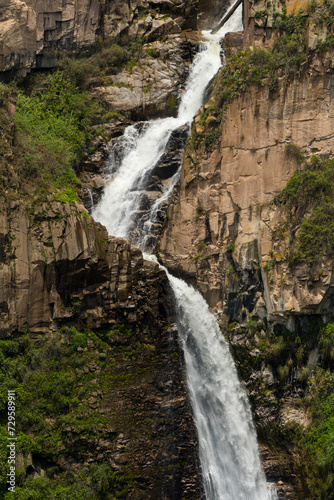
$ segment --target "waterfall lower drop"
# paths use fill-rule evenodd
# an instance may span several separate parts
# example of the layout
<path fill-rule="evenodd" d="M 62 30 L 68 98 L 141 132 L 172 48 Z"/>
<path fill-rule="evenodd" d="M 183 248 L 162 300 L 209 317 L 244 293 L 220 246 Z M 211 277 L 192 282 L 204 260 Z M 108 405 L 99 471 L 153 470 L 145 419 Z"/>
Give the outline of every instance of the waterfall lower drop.
<path fill-rule="evenodd" d="M 251 413 L 246 394 L 241 385 L 227 344 L 220 331 L 218 324 L 201 295 L 186 283 L 170 275 L 166 270 L 175 298 L 176 315 L 180 337 L 185 356 L 187 379 L 198 435 L 204 487 L 207 500 L 265 500 L 277 498 L 276 494 L 268 491 L 260 461 Z M 208 40 L 203 45 L 203 50 L 195 57 L 177 117 L 151 121 L 140 134 L 134 133 L 133 126 L 125 132 L 131 136 L 131 146 L 112 177 L 99 204 L 93 210 L 93 217 L 106 226 L 110 235 L 127 238 L 131 232 L 134 216 L 140 204 L 140 194 L 138 187 L 143 185 L 164 151 L 172 132 L 181 126 L 190 123 L 194 115 L 201 106 L 206 87 L 221 65 L 219 40 L 229 31 L 242 30 L 241 6 L 220 31 L 214 35 L 205 34 Z M 140 246 L 145 252 L 145 241 L 149 236 L 150 229 L 159 208 L 167 199 L 179 177 L 177 172 L 167 189 L 152 207 Z M 156 260 L 156 256 L 144 254 L 148 260 Z"/>
<path fill-rule="evenodd" d="M 218 324 L 200 293 L 181 280 L 169 275 L 169 279 L 175 296 L 177 324 L 185 356 L 187 379 L 199 440 L 200 458 L 205 492 L 207 500 L 269 500 L 272 494 L 267 490 L 265 478 L 260 461 L 250 407 L 247 396 L 240 383 L 227 343 L 223 337 Z"/>

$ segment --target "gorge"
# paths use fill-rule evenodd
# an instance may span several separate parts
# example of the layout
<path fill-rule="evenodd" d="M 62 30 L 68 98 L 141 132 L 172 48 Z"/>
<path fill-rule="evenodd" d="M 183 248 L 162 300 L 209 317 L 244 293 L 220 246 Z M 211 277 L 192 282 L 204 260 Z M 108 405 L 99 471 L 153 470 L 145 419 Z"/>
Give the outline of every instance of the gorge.
<path fill-rule="evenodd" d="M 205 495 L 206 499 L 266 499 L 271 497 L 265 486 L 250 410 L 228 351 L 227 345 L 223 343 L 218 325 L 212 316 L 200 294 L 180 280 L 167 274 L 177 305 L 176 323 L 180 332 L 185 355 L 186 373 L 198 435 Z M 192 65 L 177 117 L 156 120 L 148 124 L 137 140 L 133 140 L 120 165 L 113 174 L 98 205 L 93 209 L 93 217 L 105 225 L 112 236 L 131 238 L 134 217 L 138 212 L 143 194 L 140 188 L 149 184 L 152 173 L 164 151 L 173 130 L 190 123 L 201 104 L 206 87 L 221 65 L 219 41 L 227 31 L 236 31 L 242 27 L 240 8 L 227 24 L 210 41 L 205 43 Z M 159 197 L 149 211 L 146 223 L 151 228 L 155 221 L 155 205 L 160 202 Z M 144 235 L 134 241 L 146 251 Z M 136 229 L 141 226 L 137 216 L 135 224 Z M 174 185 L 178 178 L 174 173 Z"/>
<path fill-rule="evenodd" d="M 144 0 L 93 2 L 26 2 L 0 6 L 0 127 L 1 206 L 0 217 L 0 351 L 1 415 L 0 460 L 1 496 L 10 499 L 6 486 L 6 391 L 16 389 L 18 430 L 15 498 L 168 499 L 233 498 L 331 499 L 333 492 L 333 361 L 332 214 L 333 176 L 332 141 L 332 2 L 243 2 L 243 31 L 240 9 L 229 22 L 223 43 L 226 65 L 222 67 L 221 34 L 210 33 L 230 6 L 220 1 Z M 267 491 L 262 466 L 270 487 Z"/>

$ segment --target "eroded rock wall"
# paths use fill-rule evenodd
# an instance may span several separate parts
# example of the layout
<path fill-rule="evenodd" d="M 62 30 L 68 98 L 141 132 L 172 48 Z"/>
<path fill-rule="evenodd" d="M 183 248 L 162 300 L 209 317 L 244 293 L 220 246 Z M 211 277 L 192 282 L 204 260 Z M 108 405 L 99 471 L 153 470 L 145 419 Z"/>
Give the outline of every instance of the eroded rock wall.
<path fill-rule="evenodd" d="M 38 2 L 34 0 L 5 0 L 0 7 L 0 71 L 16 70 L 19 75 L 25 75 L 30 68 L 39 67 L 52 67 L 57 61 L 55 49 L 70 50 L 77 50 L 90 46 L 95 43 L 98 30 L 100 25 L 101 9 L 100 0 L 81 0 L 77 1 L 69 0 L 43 0 Z"/>
<path fill-rule="evenodd" d="M 196 29 L 197 21 L 198 2 L 194 0 L 172 2 L 168 0 L 132 0 L 128 2 L 121 1 L 83 0 L 40 0 L 5 0 L 0 7 L 0 72 L 10 72 L 10 75 L 24 76 L 33 68 L 47 68 L 54 67 L 61 53 L 73 54 L 83 50 L 91 50 L 97 43 L 98 37 L 113 41 L 125 36 L 127 40 L 134 40 L 138 37 L 145 37 L 145 41 L 154 41 L 167 34 L 179 33 L 184 29 Z"/>
<path fill-rule="evenodd" d="M 123 314 L 130 323 L 135 323 L 151 310 L 158 311 L 161 291 L 158 281 L 164 278 L 157 267 L 144 262 L 140 251 L 131 247 L 124 239 L 109 238 L 104 227 L 95 223 L 82 207 L 76 208 L 54 201 L 27 211 L 18 200 L 1 211 L 1 240 L 2 244 L 1 261 L 1 303 L 2 307 L 1 322 L 1 336 L 4 337 L 14 332 L 22 332 L 26 331 L 39 333 L 56 328 L 64 322 L 74 321 L 90 328 L 97 328 L 115 323 L 116 313 L 116 303 L 122 306 Z M 137 301 L 138 296 L 148 305 L 142 309 Z M 150 286 L 144 290 L 143 275 L 147 277 Z M 146 293 L 152 294 L 150 301 Z"/>

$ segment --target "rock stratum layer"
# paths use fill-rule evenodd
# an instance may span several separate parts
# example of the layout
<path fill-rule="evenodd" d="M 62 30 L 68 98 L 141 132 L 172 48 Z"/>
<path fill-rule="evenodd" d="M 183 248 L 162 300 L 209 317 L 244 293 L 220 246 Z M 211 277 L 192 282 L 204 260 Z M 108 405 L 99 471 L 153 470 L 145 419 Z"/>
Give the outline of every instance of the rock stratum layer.
<path fill-rule="evenodd" d="M 33 68 L 49 68 L 55 66 L 60 54 L 72 54 L 92 50 L 99 39 L 116 40 L 123 36 L 130 40 L 142 37 L 147 41 L 154 41 L 169 33 L 179 33 L 183 29 L 196 28 L 198 2 L 190 0 L 185 2 L 164 0 L 132 0 L 128 2 L 121 1 L 83 0 L 76 1 L 70 0 L 44 0 L 40 2 L 33 0 L 5 0 L 0 7 L 0 72 L 11 72 L 10 75 L 24 76 Z"/>

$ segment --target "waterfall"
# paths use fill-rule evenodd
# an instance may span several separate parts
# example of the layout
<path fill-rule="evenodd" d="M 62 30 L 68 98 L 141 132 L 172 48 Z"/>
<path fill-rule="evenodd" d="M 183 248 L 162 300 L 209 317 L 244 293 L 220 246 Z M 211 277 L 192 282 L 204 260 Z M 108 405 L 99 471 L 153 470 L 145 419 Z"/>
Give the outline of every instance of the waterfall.
<path fill-rule="evenodd" d="M 184 350 L 187 379 L 198 435 L 204 487 L 207 500 L 265 500 L 276 498 L 276 494 L 268 491 L 260 461 L 250 408 L 246 394 L 239 381 L 235 367 L 226 342 L 215 319 L 201 295 L 186 283 L 170 275 L 166 270 L 173 291 L 180 341 Z M 140 202 L 141 193 L 139 187 L 145 183 L 164 151 L 172 132 L 181 126 L 190 123 L 194 115 L 201 106 L 206 87 L 221 65 L 219 41 L 227 31 L 236 31 L 242 29 L 240 7 L 221 30 L 215 36 L 205 32 L 207 39 L 192 65 L 177 117 L 150 121 L 140 134 L 134 133 L 133 127 L 125 133 L 131 136 L 131 147 L 115 170 L 100 202 L 94 209 L 93 216 L 107 227 L 109 233 L 114 236 L 129 237 Z M 145 241 L 150 235 L 150 230 L 159 209 L 170 194 L 179 176 L 178 171 L 159 199 L 152 206 L 149 219 L 145 225 L 145 233 L 140 246 L 145 251 Z M 147 259 L 156 260 L 155 255 L 145 255 Z"/>

